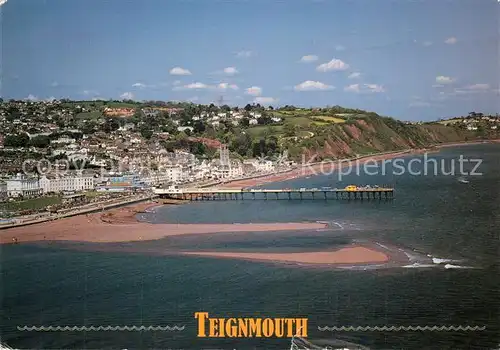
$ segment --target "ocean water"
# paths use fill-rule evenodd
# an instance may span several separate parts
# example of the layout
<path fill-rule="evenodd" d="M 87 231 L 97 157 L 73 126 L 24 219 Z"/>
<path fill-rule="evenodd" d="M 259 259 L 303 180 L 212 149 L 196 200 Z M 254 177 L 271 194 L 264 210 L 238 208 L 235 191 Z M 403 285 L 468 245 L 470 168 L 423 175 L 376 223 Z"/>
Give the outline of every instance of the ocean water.
<path fill-rule="evenodd" d="M 264 185 L 266 188 L 342 186 L 349 184 L 386 184 L 396 187 L 394 200 L 337 201 L 311 200 L 296 201 L 276 200 L 197 202 L 186 205 L 162 207 L 142 219 L 154 222 L 201 222 L 220 223 L 323 221 L 331 222 L 332 229 L 324 232 L 255 233 L 173 237 L 153 242 L 129 243 L 103 245 L 81 244 L 9 245 L 1 247 L 0 340 L 15 348 L 76 349 L 118 348 L 207 349 L 288 349 L 290 339 L 197 339 L 194 312 L 205 311 L 216 317 L 309 317 L 309 342 L 329 345 L 341 340 L 372 349 L 494 349 L 499 347 L 499 279 L 498 262 L 500 222 L 500 145 L 476 145 L 448 148 L 427 157 L 438 161 L 439 172 L 436 176 L 430 162 L 427 174 L 394 176 L 392 167 L 387 163 L 384 176 L 380 165 L 378 175 L 352 174 L 339 178 L 338 173 Z M 164 255 L 169 250 L 317 251 L 343 244 L 353 240 L 364 240 L 401 247 L 429 260 L 431 268 L 393 268 L 362 271 L 304 267 L 238 260 Z M 184 331 L 44 332 L 18 330 L 22 326 L 104 326 L 108 325 L 185 326 Z M 317 326 L 450 326 L 479 326 L 475 331 L 320 331 Z M 460 155 L 467 159 L 483 159 L 476 176 L 467 176 L 468 184 L 458 182 L 459 174 L 443 175 L 441 170 L 449 172 L 453 161 L 457 167 Z M 413 159 L 425 160 L 423 155 L 405 157 L 405 166 Z M 475 162 L 465 163 L 464 170 L 471 172 Z M 414 163 L 413 171 L 425 170 Z M 447 263 L 456 268 L 444 268 Z"/>

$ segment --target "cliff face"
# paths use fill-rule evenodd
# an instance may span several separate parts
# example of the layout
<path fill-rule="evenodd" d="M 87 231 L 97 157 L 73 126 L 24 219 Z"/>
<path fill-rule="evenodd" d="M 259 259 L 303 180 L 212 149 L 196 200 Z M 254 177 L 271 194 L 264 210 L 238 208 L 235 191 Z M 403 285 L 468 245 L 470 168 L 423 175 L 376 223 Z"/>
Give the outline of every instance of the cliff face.
<path fill-rule="evenodd" d="M 390 118 L 374 117 L 368 117 L 340 124 L 332 125 L 325 128 L 317 128 L 315 136 L 302 142 L 302 152 L 307 158 L 317 154 L 317 159 L 338 159 L 351 156 L 380 152 L 425 148 L 442 143 L 468 141 L 500 137 L 500 133 L 496 131 L 480 135 L 476 132 L 460 129 L 455 127 L 438 124 L 429 124 L 417 125 L 407 124 Z"/>

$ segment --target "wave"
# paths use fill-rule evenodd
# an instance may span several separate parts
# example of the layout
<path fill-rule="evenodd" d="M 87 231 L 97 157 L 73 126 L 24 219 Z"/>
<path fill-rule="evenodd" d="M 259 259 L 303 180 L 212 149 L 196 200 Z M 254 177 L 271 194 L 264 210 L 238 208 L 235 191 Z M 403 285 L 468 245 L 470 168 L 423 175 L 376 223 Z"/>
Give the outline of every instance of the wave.
<path fill-rule="evenodd" d="M 447 264 L 443 267 L 445 267 L 445 269 L 475 269 L 475 267 L 469 266 L 463 266 L 457 265 Z"/>
<path fill-rule="evenodd" d="M 418 263 L 414 263 L 410 265 L 405 265 L 401 267 L 405 268 L 435 268 L 436 266 L 432 264 L 424 264 Z"/>
<path fill-rule="evenodd" d="M 432 257 L 432 262 L 435 264 L 449 263 L 456 262 L 461 262 L 461 260 L 448 259 L 442 258 Z"/>

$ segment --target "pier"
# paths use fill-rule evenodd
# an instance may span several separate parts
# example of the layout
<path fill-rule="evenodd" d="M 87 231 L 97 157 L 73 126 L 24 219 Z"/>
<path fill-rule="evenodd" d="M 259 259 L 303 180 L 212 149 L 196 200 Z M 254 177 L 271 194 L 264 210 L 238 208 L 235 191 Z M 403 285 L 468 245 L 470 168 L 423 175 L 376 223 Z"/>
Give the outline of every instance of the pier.
<path fill-rule="evenodd" d="M 282 189 L 218 189 L 214 188 L 210 189 L 166 189 L 156 188 L 153 192 L 161 198 L 195 201 L 208 200 L 275 200 L 310 200 L 319 199 L 323 200 L 344 199 L 351 200 L 374 199 L 392 199 L 394 196 L 394 189 L 385 187 L 368 188 L 364 187 L 354 187 L 352 185 L 342 189 L 332 188 L 308 188 L 292 189 L 288 188 Z"/>

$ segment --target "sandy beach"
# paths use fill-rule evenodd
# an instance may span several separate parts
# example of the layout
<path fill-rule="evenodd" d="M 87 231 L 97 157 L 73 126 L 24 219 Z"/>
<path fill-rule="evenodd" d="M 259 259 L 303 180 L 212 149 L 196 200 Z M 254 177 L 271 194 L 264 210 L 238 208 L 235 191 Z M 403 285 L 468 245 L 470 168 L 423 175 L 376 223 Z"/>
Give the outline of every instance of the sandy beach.
<path fill-rule="evenodd" d="M 328 251 L 290 253 L 254 253 L 232 252 L 184 252 L 181 254 L 189 255 L 222 258 L 228 258 L 261 261 L 266 261 L 290 263 L 312 264 L 316 265 L 333 264 L 362 264 L 383 263 L 389 261 L 389 256 L 379 251 L 362 246 L 357 246 L 353 247 L 347 247 L 336 250 Z"/>
<path fill-rule="evenodd" d="M 328 225 L 321 223 L 310 222 L 225 224 L 152 224 L 137 221 L 136 215 L 143 212 L 148 212 L 159 205 L 155 202 L 147 202 L 125 207 L 117 208 L 105 212 L 76 216 L 34 225 L 13 228 L 0 231 L 0 244 L 8 244 L 17 239 L 17 244 L 43 242 L 79 242 L 102 243 L 133 242 L 150 241 L 172 236 L 189 235 L 197 235 L 199 239 L 203 239 L 207 235 L 221 233 L 245 234 L 245 232 L 264 232 L 324 230 Z M 373 244 L 354 244 L 332 250 L 309 252 L 270 253 L 265 252 L 226 252 L 166 251 L 165 254 L 173 254 L 217 258 L 225 258 L 282 263 L 290 263 L 308 265 L 359 265 L 376 264 L 401 261 L 401 257 L 393 250 L 382 249 Z M 101 248 L 106 250 L 105 245 Z"/>
<path fill-rule="evenodd" d="M 248 232 L 290 231 L 303 230 L 314 230 L 323 229 L 327 226 L 322 223 L 307 222 L 287 223 L 210 224 L 154 224 L 139 222 L 134 218 L 136 214 L 144 211 L 153 206 L 157 206 L 157 203 L 142 203 L 138 205 L 114 209 L 107 212 L 76 216 L 28 226 L 24 226 L 7 229 L 0 232 L 0 244 L 12 243 L 15 239 L 19 243 L 26 242 L 49 241 L 63 241 L 96 242 L 103 243 L 140 241 L 161 239 L 165 237 L 192 234 L 209 234 L 229 232 L 241 233 Z"/>
<path fill-rule="evenodd" d="M 36 224 L 5 229 L 0 231 L 0 244 L 61 241 L 106 243 L 123 242 L 134 242 L 155 240 L 170 236 L 227 233 L 243 234 L 247 232 L 299 231 L 324 230 L 327 224 L 314 222 L 266 223 L 223 224 L 153 224 L 137 221 L 136 215 L 161 205 L 157 202 L 144 202 L 139 204 L 113 209 L 104 212 L 80 215 Z M 224 258 L 232 258 L 265 261 L 275 261 L 311 264 L 361 264 L 387 262 L 391 260 L 392 254 L 372 246 L 358 244 L 331 251 L 288 253 L 263 253 L 253 252 L 249 253 L 233 252 L 179 252 L 180 254 Z M 231 181 L 219 187 L 236 188 L 256 186 L 272 182 L 276 182 L 314 175 L 321 169 L 330 171 L 337 170 L 340 163 L 336 161 L 310 165 L 284 173 L 249 179 Z M 414 152 L 406 150 L 392 153 L 364 157 L 357 160 L 358 164 L 383 160 L 411 154 Z M 476 142 L 453 144 L 454 145 L 476 144 Z M 452 146 L 443 144 L 436 147 Z"/>

